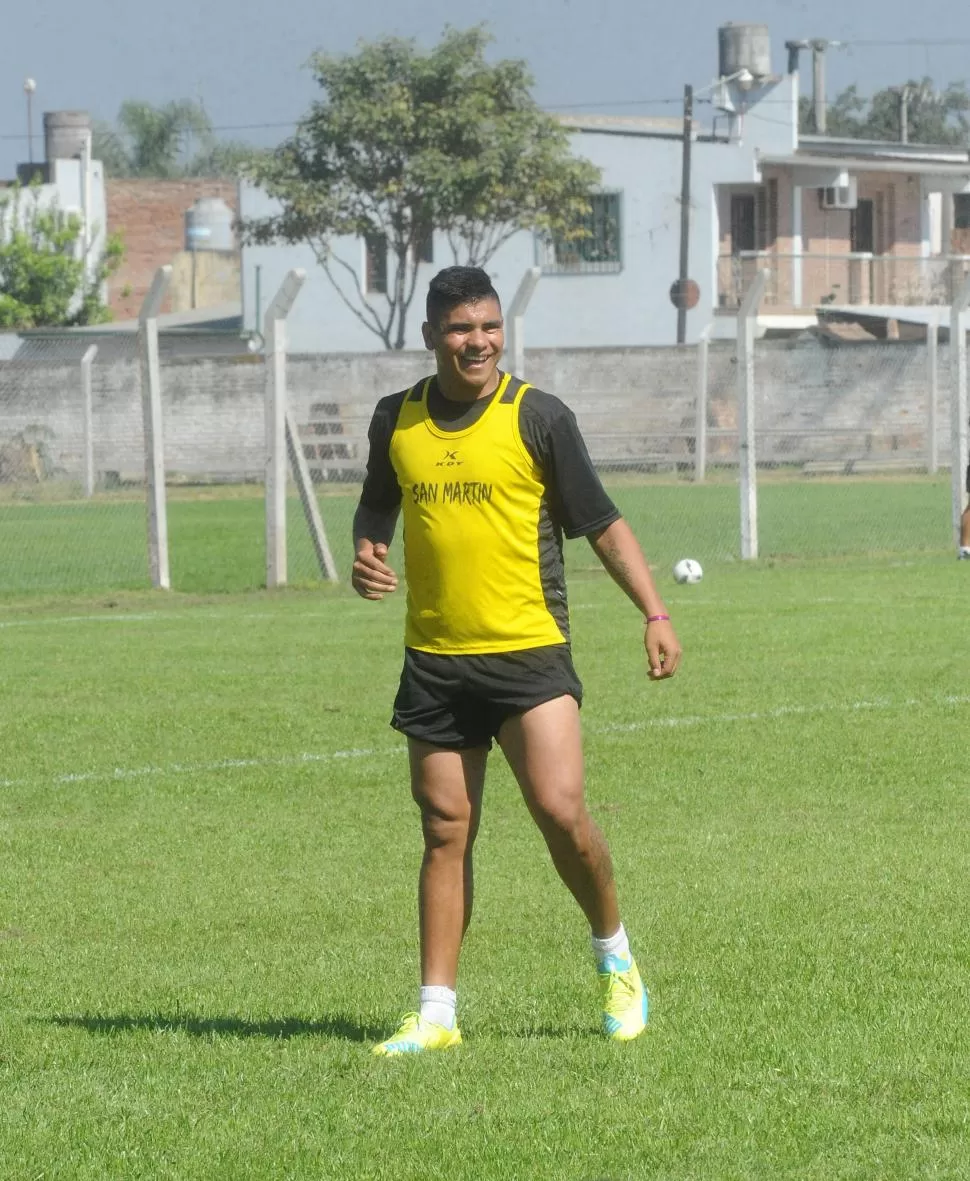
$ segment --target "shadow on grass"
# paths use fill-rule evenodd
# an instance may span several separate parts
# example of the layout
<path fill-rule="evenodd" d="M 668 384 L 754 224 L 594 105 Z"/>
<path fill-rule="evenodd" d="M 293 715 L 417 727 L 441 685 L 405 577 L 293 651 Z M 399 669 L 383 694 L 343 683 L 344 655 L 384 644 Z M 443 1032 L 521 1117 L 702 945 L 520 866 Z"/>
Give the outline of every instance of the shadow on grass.
<path fill-rule="evenodd" d="M 284 1040 L 300 1037 L 319 1037 L 359 1042 L 372 1041 L 387 1035 L 385 1028 L 338 1015 L 325 1017 L 315 1021 L 287 1018 L 253 1021 L 231 1016 L 209 1017 L 177 1012 L 172 1013 L 101 1015 L 79 1015 L 59 1014 L 44 1020 L 57 1026 L 82 1029 L 92 1034 L 111 1035 L 137 1031 L 164 1032 L 178 1032 L 201 1038 L 263 1038 L 273 1040 Z"/>
<path fill-rule="evenodd" d="M 204 1017 L 191 1013 L 170 1013 L 101 1015 L 87 1014 L 60 1014 L 36 1020 L 62 1027 L 82 1029 L 93 1035 L 109 1036 L 141 1031 L 182 1033 L 199 1038 L 264 1038 L 270 1040 L 285 1040 L 302 1037 L 315 1037 L 361 1043 L 377 1041 L 387 1036 L 394 1026 L 393 1018 L 385 1024 L 366 1023 L 341 1015 L 325 1016 L 315 1021 L 287 1018 L 252 1021 L 237 1017 Z M 586 1025 L 558 1026 L 512 1023 L 497 1029 L 482 1029 L 487 1036 L 527 1041 L 553 1040 L 561 1042 L 575 1040 L 598 1040 L 603 1036 L 598 1029 Z M 468 1030 L 474 1037 L 475 1029 Z"/>

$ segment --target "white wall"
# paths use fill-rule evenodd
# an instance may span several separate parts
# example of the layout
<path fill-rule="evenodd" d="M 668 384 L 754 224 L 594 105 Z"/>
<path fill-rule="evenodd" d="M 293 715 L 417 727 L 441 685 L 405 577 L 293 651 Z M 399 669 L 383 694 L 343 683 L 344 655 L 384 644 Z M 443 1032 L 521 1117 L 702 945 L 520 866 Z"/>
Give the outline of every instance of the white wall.
<path fill-rule="evenodd" d="M 682 145 L 680 138 L 600 130 L 573 133 L 573 150 L 602 170 L 601 188 L 621 192 L 622 270 L 607 274 L 544 273 L 530 304 L 526 321 L 526 341 L 529 348 L 655 346 L 675 342 L 677 315 L 668 293 L 679 272 L 680 208 Z M 788 154 L 797 146 L 792 104 L 797 102 L 797 79 L 787 77 L 754 91 L 731 91 L 751 109 L 734 122 L 731 142 L 695 142 L 692 153 L 692 206 L 690 274 L 701 287 L 701 303 L 688 316 L 688 342 L 696 342 L 713 317 L 716 300 L 717 227 L 715 185 L 759 181 L 758 154 Z M 289 269 L 301 266 L 309 276 L 287 324 L 290 346 L 294 352 L 381 351 L 384 344 L 345 308 L 308 246 L 245 246 L 242 253 L 243 314 L 246 328 L 256 328 L 256 272 L 259 267 L 261 311 L 265 309 Z M 525 270 L 538 262 L 534 235 L 522 231 L 509 240 L 490 261 L 487 267 L 504 302 L 509 303 Z M 423 264 L 407 325 L 406 347 L 419 348 L 426 283 L 439 268 L 455 262 L 442 235 L 434 236 L 435 263 Z M 265 217 L 279 208 L 264 192 L 244 183 L 239 193 L 242 218 Z M 361 274 L 364 254 L 360 240 L 343 238 L 334 244 L 334 251 Z M 726 119 L 717 128 L 720 135 L 729 131 Z M 381 296 L 373 296 L 375 306 L 385 305 Z"/>
<path fill-rule="evenodd" d="M 100 161 L 92 160 L 89 164 L 89 182 L 85 187 L 82 162 L 79 158 L 50 161 L 50 179 L 48 183 L 21 189 L 21 215 L 36 202 L 37 208 L 48 209 L 56 205 L 62 213 L 79 217 L 84 222 L 86 213 L 89 228 L 90 248 L 88 254 L 88 274 L 92 276 L 103 252 L 106 238 L 106 203 L 103 166 Z M 79 258 L 82 248 L 79 240 L 77 252 Z M 91 206 L 85 211 L 86 196 Z M 10 217 L 10 205 L 5 216 Z"/>

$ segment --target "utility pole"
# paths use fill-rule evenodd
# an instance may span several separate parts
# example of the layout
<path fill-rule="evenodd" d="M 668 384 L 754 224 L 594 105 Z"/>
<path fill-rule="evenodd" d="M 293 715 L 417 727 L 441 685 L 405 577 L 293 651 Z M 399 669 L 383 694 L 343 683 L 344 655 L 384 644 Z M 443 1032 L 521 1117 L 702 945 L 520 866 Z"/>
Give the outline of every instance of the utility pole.
<path fill-rule="evenodd" d="M 912 88 L 907 84 L 905 84 L 898 89 L 898 94 L 900 106 L 900 142 L 907 145 L 909 141 L 909 127 L 908 118 L 909 104 L 912 93 Z"/>
<path fill-rule="evenodd" d="M 825 54 L 828 48 L 843 46 L 843 42 L 823 39 L 785 41 L 785 46 L 788 52 L 788 74 L 798 73 L 800 51 L 811 49 L 813 56 L 813 94 L 812 98 L 814 131 L 818 134 L 827 134 L 826 69 Z"/>
<path fill-rule="evenodd" d="M 690 216 L 691 190 L 691 160 L 693 125 L 693 109 L 694 93 L 692 85 L 686 84 L 684 91 L 684 115 L 682 161 L 679 279 L 680 300 L 677 307 L 677 344 L 686 343 L 687 319 L 686 291 L 689 277 Z"/>
<path fill-rule="evenodd" d="M 813 55 L 813 98 L 814 120 L 816 133 L 823 135 L 827 133 L 827 117 L 825 63 L 825 52 L 830 42 L 823 40 L 813 40 L 811 44 Z"/>
<path fill-rule="evenodd" d="M 28 163 L 33 165 L 33 132 L 32 109 L 32 97 L 36 89 L 36 82 L 31 76 L 24 79 L 23 87 L 26 98 L 27 120 L 28 156 Z"/>

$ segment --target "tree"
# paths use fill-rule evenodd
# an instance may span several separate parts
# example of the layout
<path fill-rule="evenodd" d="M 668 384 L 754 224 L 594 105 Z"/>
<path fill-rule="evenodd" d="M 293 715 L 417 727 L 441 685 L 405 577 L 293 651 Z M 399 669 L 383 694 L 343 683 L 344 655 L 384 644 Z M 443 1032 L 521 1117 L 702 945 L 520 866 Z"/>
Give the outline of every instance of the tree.
<path fill-rule="evenodd" d="M 906 108 L 907 140 L 913 143 L 966 146 L 970 140 L 970 92 L 964 83 L 951 83 L 942 91 L 937 91 L 929 77 L 880 90 L 867 101 L 854 85 L 840 92 L 827 109 L 827 134 L 832 136 L 899 142 L 902 138 L 902 112 L 904 101 Z M 801 128 L 808 133 L 814 130 L 813 103 L 808 99 L 802 99 L 800 113 Z"/>
<path fill-rule="evenodd" d="M 116 127 L 102 122 L 95 123 L 93 138 L 93 155 L 102 161 L 107 176 L 171 178 L 190 176 L 222 176 L 238 173 L 242 160 L 253 154 L 251 149 L 234 141 L 220 142 L 215 137 L 209 117 L 200 101 L 183 98 L 160 106 L 128 99 L 120 107 Z"/>
<path fill-rule="evenodd" d="M 455 262 L 482 266 L 517 230 L 526 229 L 568 237 L 582 237 L 589 191 L 600 175 L 591 163 L 571 156 L 567 133 L 556 119 L 539 108 L 531 97 L 532 79 L 523 61 L 506 59 L 491 66 L 483 56 L 491 36 L 480 26 L 467 30 L 447 29 L 437 46 L 425 53 L 413 41 L 389 37 L 362 44 L 355 55 L 314 54 L 310 65 L 325 97 L 313 105 L 294 135 L 269 156 L 250 163 L 246 173 L 280 204 L 279 214 L 247 222 L 242 229 L 248 242 L 308 243 L 343 302 L 389 348 L 404 348 L 406 317 L 416 289 L 419 250 L 433 228 L 446 234 Z M 387 291 L 378 303 L 370 299 L 357 267 L 338 255 L 333 240 L 349 234 L 388 251 Z"/>
<path fill-rule="evenodd" d="M 77 326 L 110 320 L 110 312 L 101 299 L 101 286 L 119 266 L 123 255 L 122 241 L 116 236 L 110 237 L 103 252 L 93 267 L 89 266 L 89 257 L 79 250 L 83 226 L 77 215 L 65 215 L 57 206 L 41 206 L 38 192 L 15 185 L 9 192 L 0 196 L 0 328 L 16 330 L 39 327 Z"/>

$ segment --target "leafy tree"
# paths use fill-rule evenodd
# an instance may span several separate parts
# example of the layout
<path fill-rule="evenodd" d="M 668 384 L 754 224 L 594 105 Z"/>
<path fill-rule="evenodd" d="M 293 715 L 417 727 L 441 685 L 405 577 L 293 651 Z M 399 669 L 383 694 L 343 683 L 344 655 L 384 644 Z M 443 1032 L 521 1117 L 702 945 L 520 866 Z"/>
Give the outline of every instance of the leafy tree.
<path fill-rule="evenodd" d="M 0 197 L 0 328 L 17 330 L 36 327 L 85 325 L 107 321 L 112 316 L 100 297 L 102 285 L 121 263 L 124 249 L 118 236 L 111 236 L 95 266 L 89 268 L 89 258 L 78 250 L 83 227 L 77 215 L 66 215 L 55 206 L 40 206 L 39 193 L 16 185 Z"/>
<path fill-rule="evenodd" d="M 483 56 L 491 36 L 480 26 L 467 30 L 447 29 L 438 45 L 425 53 L 413 41 L 388 37 L 360 45 L 356 55 L 314 54 L 310 67 L 326 97 L 314 103 L 294 134 L 270 156 L 250 163 L 247 174 L 280 202 L 280 213 L 244 224 L 244 235 L 250 242 L 307 242 L 344 303 L 389 348 L 404 348 L 406 317 L 416 289 L 420 248 L 432 227 L 446 234 L 455 262 L 484 266 L 503 242 L 521 228 L 576 238 L 585 234 L 581 222 L 589 210 L 588 192 L 600 177 L 594 165 L 571 156 L 567 134 L 556 119 L 539 108 L 531 96 L 532 79 L 523 61 L 504 60 L 492 65 Z M 386 248 L 389 259 L 387 290 L 377 302 L 369 298 L 357 268 L 336 253 L 333 240 L 349 234 Z"/>
<path fill-rule="evenodd" d="M 222 176 L 238 172 L 242 160 L 252 154 L 251 149 L 232 141 L 220 143 L 214 135 L 210 119 L 200 101 L 184 99 L 157 106 L 142 101 L 128 100 L 121 105 L 115 126 L 101 122 L 94 124 L 93 155 L 104 163 L 106 175 L 121 177 L 177 178 L 187 176 Z"/>
<path fill-rule="evenodd" d="M 918 82 L 912 80 L 900 86 L 884 88 L 866 101 L 854 84 L 838 94 L 827 110 L 827 134 L 831 136 L 900 142 L 902 136 L 901 107 L 904 88 L 907 108 L 908 140 L 913 143 L 966 146 L 970 140 L 970 94 L 965 83 L 951 83 L 942 91 L 935 90 L 929 77 Z M 801 129 L 806 132 L 814 131 L 814 114 L 812 100 L 802 98 L 800 113 Z"/>

